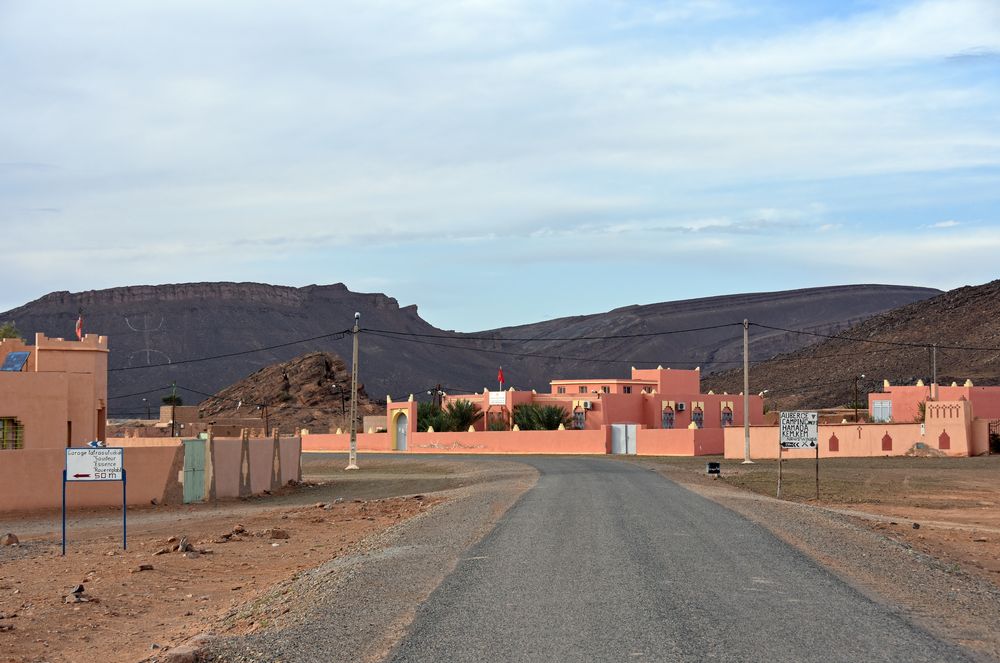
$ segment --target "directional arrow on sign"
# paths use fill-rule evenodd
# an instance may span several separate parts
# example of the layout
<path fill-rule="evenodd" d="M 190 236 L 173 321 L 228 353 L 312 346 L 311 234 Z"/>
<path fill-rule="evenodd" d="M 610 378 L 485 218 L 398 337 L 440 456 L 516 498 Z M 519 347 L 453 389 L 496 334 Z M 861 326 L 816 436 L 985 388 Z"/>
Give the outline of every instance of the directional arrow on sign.
<path fill-rule="evenodd" d="M 84 474 L 78 473 L 73 475 L 74 478 L 84 478 L 92 476 L 89 474 Z"/>

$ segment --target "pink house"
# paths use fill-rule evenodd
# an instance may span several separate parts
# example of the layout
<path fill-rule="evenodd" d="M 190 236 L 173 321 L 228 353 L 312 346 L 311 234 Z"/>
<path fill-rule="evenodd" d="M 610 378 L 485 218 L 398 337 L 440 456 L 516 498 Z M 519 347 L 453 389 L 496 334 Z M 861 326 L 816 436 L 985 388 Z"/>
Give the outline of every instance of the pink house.
<path fill-rule="evenodd" d="M 539 394 L 533 391 L 484 392 L 475 394 L 444 395 L 442 405 L 459 400 L 467 400 L 477 404 L 486 415 L 476 426 L 479 431 L 487 428 L 487 418 L 501 417 L 509 421 L 514 408 L 523 404 L 553 405 L 563 408 L 573 419 L 572 428 L 580 430 L 597 430 L 615 424 L 634 424 L 646 429 L 717 429 L 743 425 L 743 395 L 700 393 L 700 370 L 675 370 L 660 368 L 654 369 L 631 369 L 631 378 L 615 378 L 560 379 L 551 381 L 549 393 Z M 751 425 L 764 424 L 763 398 L 752 394 L 749 399 Z"/>
<path fill-rule="evenodd" d="M 868 394 L 871 421 L 882 422 L 910 423 L 919 420 L 921 403 L 932 401 L 968 401 L 971 405 L 973 418 L 991 420 L 1000 419 L 1000 387 L 975 387 L 970 379 L 961 386 L 954 382 L 949 386 L 933 384 L 925 385 L 921 380 L 915 385 L 891 385 L 886 379 L 881 392 Z"/>
<path fill-rule="evenodd" d="M 0 450 L 60 448 L 85 445 L 88 441 L 105 439 L 107 397 L 107 368 L 108 346 L 106 337 L 89 334 L 80 341 L 49 338 L 38 332 L 33 346 L 26 345 L 21 339 L 0 339 L 0 426 Z"/>

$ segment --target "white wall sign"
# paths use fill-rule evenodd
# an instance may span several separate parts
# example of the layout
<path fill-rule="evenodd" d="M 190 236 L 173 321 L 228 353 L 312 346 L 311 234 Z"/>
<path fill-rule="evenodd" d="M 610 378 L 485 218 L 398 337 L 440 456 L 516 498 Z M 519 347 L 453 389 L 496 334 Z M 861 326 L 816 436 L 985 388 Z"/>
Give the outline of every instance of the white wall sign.
<path fill-rule="evenodd" d="M 123 448 L 67 448 L 66 453 L 66 481 L 123 481 Z"/>
<path fill-rule="evenodd" d="M 782 448 L 789 449 L 818 448 L 818 416 L 817 412 L 795 411 L 780 413 L 780 444 Z"/>
<path fill-rule="evenodd" d="M 489 405 L 493 405 L 506 406 L 506 401 L 507 393 L 503 391 L 489 391 L 489 399 L 488 401 Z"/>

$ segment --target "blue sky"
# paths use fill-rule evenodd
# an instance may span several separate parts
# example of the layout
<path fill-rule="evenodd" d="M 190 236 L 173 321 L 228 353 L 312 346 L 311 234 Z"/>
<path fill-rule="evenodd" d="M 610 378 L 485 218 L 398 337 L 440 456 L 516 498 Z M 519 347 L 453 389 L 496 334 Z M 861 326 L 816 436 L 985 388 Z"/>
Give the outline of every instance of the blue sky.
<path fill-rule="evenodd" d="M 441 327 L 469 331 L 643 303 L 730 293 L 849 283 L 896 283 L 948 288 L 995 279 L 1000 250 L 1000 4 L 994 0 L 941 0 L 880 2 L 467 0 L 137 2 L 0 0 L 0 229 L 6 242 L 2 311 L 54 290 L 82 290 L 145 283 L 230 280 L 296 285 L 343 282 L 353 290 L 386 292 Z"/>

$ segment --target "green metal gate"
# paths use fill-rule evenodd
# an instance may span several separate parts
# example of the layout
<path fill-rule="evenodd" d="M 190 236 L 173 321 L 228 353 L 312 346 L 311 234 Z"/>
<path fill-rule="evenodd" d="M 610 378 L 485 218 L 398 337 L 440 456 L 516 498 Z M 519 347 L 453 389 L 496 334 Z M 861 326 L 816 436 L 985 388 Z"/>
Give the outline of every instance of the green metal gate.
<path fill-rule="evenodd" d="M 183 503 L 199 502 L 204 500 L 205 485 L 205 441 L 199 439 L 183 440 L 184 448 L 183 494 Z"/>

